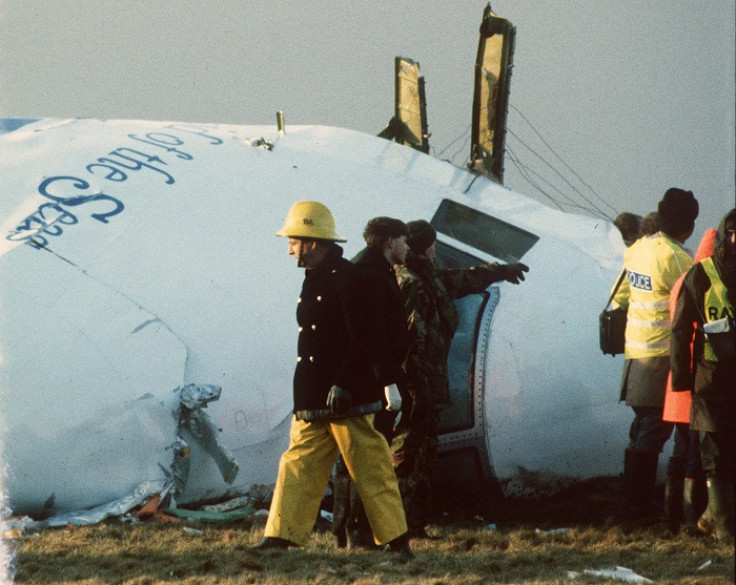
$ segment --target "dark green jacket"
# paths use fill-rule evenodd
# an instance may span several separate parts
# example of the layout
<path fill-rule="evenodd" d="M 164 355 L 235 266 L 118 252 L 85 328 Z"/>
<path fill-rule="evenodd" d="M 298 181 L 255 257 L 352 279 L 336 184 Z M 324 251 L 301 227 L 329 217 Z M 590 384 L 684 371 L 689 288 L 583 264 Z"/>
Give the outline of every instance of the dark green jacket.
<path fill-rule="evenodd" d="M 430 261 L 409 251 L 404 266 L 395 266 L 398 281 L 408 319 L 409 351 L 403 367 L 407 375 L 407 388 L 413 404 L 422 409 L 438 409 L 450 404 L 448 365 L 447 360 L 452 339 L 459 323 L 459 316 L 452 299 L 484 291 L 489 285 L 505 278 L 505 271 L 496 263 L 486 264 L 468 268 L 436 270 Z"/>

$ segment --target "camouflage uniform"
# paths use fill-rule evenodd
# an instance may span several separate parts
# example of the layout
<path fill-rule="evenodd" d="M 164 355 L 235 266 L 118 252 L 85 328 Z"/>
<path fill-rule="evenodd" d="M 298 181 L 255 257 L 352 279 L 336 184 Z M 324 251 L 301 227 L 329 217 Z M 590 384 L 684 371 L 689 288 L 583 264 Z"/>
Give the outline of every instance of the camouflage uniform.
<path fill-rule="evenodd" d="M 392 446 L 394 465 L 399 483 L 410 532 L 419 535 L 427 524 L 431 510 L 431 478 L 436 461 L 439 414 L 442 408 L 450 404 L 448 365 L 447 361 L 452 339 L 459 322 L 459 316 L 452 299 L 483 291 L 492 283 L 507 279 L 508 266 L 495 263 L 460 269 L 436 270 L 430 260 L 409 251 L 405 265 L 396 267 L 397 277 L 408 319 L 409 351 L 403 366 L 407 376 L 407 395 L 404 399 L 401 418 Z"/>

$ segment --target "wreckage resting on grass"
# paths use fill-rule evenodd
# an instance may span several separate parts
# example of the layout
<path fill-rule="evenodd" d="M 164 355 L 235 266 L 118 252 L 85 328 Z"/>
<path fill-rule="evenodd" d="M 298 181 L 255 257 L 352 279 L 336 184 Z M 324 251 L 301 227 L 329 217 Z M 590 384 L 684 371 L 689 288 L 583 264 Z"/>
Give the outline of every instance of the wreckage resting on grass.
<path fill-rule="evenodd" d="M 620 233 L 609 223 L 551 210 L 488 179 L 394 142 L 344 129 L 311 125 L 288 128 L 119 120 L 4 120 L 0 137 L 0 348 L 6 501 L 13 513 L 44 517 L 96 507 L 124 498 L 152 482 L 182 505 L 234 497 L 275 479 L 279 456 L 287 444 L 296 335 L 294 311 L 302 277 L 275 234 L 294 200 L 317 199 L 333 210 L 349 258 L 363 247 L 361 233 L 369 217 L 429 218 L 438 232 L 438 255 L 444 266 L 463 266 L 485 261 L 522 261 L 531 268 L 523 287 L 501 283 L 458 301 L 462 321 L 450 356 L 453 405 L 443 413 L 439 480 L 484 486 L 498 480 L 509 490 L 546 489 L 519 478 L 563 480 L 619 473 L 628 422 L 628 410 L 615 402 L 620 360 L 599 354 L 596 318 L 622 260 Z"/>

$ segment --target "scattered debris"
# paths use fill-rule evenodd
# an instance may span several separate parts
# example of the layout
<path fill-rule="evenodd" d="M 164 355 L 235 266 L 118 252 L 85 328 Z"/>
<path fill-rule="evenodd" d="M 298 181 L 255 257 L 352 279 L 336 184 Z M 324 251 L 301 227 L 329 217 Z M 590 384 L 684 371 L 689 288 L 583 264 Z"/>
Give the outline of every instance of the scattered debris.
<path fill-rule="evenodd" d="M 25 527 L 29 530 L 35 530 L 50 527 L 77 526 L 96 524 L 109 517 L 122 516 L 131 510 L 141 505 L 155 495 L 159 494 L 162 499 L 167 496 L 171 487 L 170 481 L 162 480 L 143 482 L 132 493 L 125 497 L 109 503 L 86 510 L 77 511 L 59 514 L 43 520 L 29 522 Z"/>
<path fill-rule="evenodd" d="M 541 536 L 549 536 L 563 534 L 567 533 L 572 529 L 568 528 L 559 528 L 547 530 L 542 530 L 538 528 L 535 530 L 535 534 Z"/>
<path fill-rule="evenodd" d="M 3 539 L 6 540 L 12 540 L 21 537 L 23 533 L 18 529 L 11 529 L 6 531 L 3 535 Z"/>
<path fill-rule="evenodd" d="M 611 569 L 596 570 L 590 569 L 586 569 L 582 572 L 585 574 L 597 576 L 632 583 L 654 583 L 654 581 L 634 573 L 631 569 L 617 566 Z M 580 572 L 568 571 L 567 575 L 569 579 L 574 579 L 580 576 Z"/>
<path fill-rule="evenodd" d="M 502 490 L 507 497 L 527 498 L 531 499 L 554 495 L 570 487 L 576 483 L 577 478 L 562 475 L 549 471 L 532 471 L 520 466 L 517 474 L 513 477 L 501 483 Z"/>
<path fill-rule="evenodd" d="M 7 518 L 2 521 L 3 533 L 3 538 L 7 540 L 18 538 L 27 532 L 34 523 L 33 519 L 27 516 L 20 517 L 11 517 Z"/>
<path fill-rule="evenodd" d="M 230 511 L 235 509 L 253 505 L 252 499 L 248 496 L 240 496 L 218 504 L 204 505 L 201 509 L 206 512 L 219 513 Z"/>
<path fill-rule="evenodd" d="M 212 522 L 241 520 L 255 516 L 255 511 L 252 506 L 248 505 L 236 509 L 220 512 L 214 512 L 203 510 L 194 510 L 175 508 L 170 508 L 166 510 L 167 513 L 177 517 L 189 520 L 206 521 Z"/>
<path fill-rule="evenodd" d="M 263 137 L 252 139 L 245 139 L 244 142 L 245 145 L 263 149 L 266 150 L 273 150 L 274 146 L 274 143 L 263 138 Z"/>

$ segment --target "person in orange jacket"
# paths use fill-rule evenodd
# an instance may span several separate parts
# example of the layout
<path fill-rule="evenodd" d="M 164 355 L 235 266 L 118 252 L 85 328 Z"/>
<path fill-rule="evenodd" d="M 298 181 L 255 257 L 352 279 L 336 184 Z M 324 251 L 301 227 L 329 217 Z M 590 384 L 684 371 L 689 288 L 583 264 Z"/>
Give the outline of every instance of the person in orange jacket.
<path fill-rule="evenodd" d="M 691 391 L 673 392 L 671 374 L 668 378 L 664 401 L 663 420 L 675 424 L 675 436 L 673 453 L 669 460 L 665 488 L 665 519 L 673 530 L 678 530 L 682 526 L 689 530 L 695 528 L 704 511 L 707 498 L 705 490 L 705 479 L 700 457 L 700 445 L 698 432 L 690 430 L 690 414 L 692 398 Z M 717 230 L 711 229 L 706 231 L 702 238 L 694 258 L 696 263 L 706 257 L 712 256 L 714 243 Z M 677 280 L 670 294 L 669 306 L 671 319 L 674 315 L 676 302 L 685 274 Z"/>

